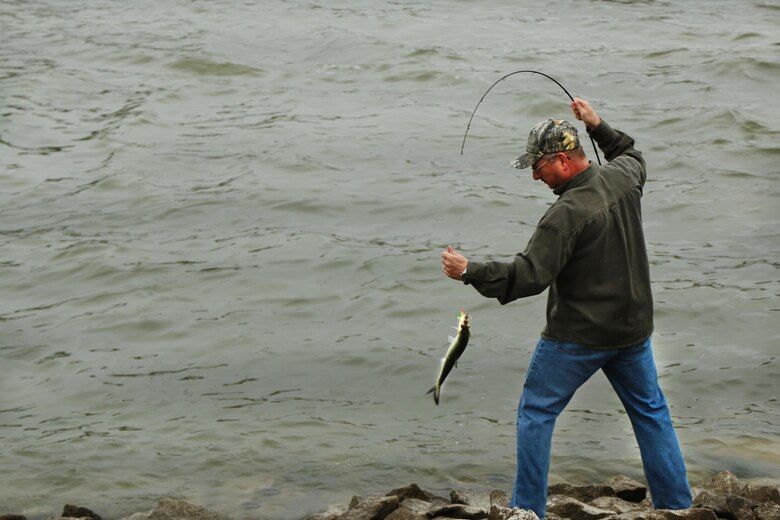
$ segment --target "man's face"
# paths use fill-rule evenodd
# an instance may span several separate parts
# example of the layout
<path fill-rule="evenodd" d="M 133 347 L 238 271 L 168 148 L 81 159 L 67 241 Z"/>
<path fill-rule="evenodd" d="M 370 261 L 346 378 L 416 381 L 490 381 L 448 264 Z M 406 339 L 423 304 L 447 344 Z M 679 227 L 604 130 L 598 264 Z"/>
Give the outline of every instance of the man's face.
<path fill-rule="evenodd" d="M 534 180 L 542 180 L 553 190 L 568 180 L 563 162 L 566 156 L 562 153 L 549 156 L 544 156 L 532 165 L 532 174 Z"/>

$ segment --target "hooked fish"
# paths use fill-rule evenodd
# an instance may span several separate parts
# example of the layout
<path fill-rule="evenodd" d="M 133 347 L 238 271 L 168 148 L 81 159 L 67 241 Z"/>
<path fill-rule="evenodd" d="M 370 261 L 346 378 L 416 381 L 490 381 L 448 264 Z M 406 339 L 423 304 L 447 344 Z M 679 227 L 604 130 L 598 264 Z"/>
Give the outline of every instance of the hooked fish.
<path fill-rule="evenodd" d="M 450 336 L 450 344 L 445 356 L 441 361 L 440 369 L 434 387 L 430 389 L 427 393 L 433 393 L 434 402 L 438 405 L 440 396 L 441 387 L 450 372 L 456 365 L 458 360 L 466 349 L 470 336 L 470 315 L 463 308 L 458 318 L 457 334 L 454 338 Z"/>

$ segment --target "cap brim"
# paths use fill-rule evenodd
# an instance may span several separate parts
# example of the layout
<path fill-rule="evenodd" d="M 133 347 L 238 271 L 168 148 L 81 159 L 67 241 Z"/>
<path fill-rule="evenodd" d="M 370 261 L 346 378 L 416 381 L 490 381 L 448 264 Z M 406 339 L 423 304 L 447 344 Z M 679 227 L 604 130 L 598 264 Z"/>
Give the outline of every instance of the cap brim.
<path fill-rule="evenodd" d="M 537 157 L 526 152 L 525 152 L 509 163 L 515 168 L 520 169 L 524 169 L 530 167 L 535 161 Z"/>

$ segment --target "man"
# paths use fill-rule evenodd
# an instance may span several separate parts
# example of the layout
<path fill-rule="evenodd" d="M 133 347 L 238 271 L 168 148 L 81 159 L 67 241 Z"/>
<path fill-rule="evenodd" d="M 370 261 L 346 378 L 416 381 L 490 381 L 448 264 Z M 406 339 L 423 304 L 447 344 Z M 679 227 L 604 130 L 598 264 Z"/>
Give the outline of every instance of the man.
<path fill-rule="evenodd" d="M 576 128 L 564 120 L 547 120 L 536 125 L 530 133 L 525 152 L 511 163 L 516 168 L 532 167 L 533 179 L 545 182 L 559 197 L 543 216 L 525 250 L 508 263 L 470 261 L 449 247 L 441 255 L 444 274 L 472 286 L 484 296 L 498 299 L 501 305 L 549 289 L 545 326 L 530 363 L 517 412 L 517 471 L 511 506 L 535 511 L 541 519 L 545 514 L 552 434 L 555 422 L 578 388 L 601 368 L 628 412 L 638 444 L 655 509 L 685 509 L 691 506 L 691 493 L 683 460 L 664 395 L 659 387 L 651 347 L 653 313 L 648 261 L 642 228 L 640 199 L 646 178 L 645 163 L 632 138 L 608 126 L 585 100 L 576 99 L 571 104 L 576 119 L 583 121 L 609 162 L 601 167 L 590 163 L 582 149 Z"/>

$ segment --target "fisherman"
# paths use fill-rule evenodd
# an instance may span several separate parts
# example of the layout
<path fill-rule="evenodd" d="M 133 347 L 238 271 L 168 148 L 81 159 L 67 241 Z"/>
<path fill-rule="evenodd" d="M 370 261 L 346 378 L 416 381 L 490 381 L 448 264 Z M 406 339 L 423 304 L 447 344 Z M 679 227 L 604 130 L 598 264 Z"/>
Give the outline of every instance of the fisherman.
<path fill-rule="evenodd" d="M 600 167 L 589 162 L 580 144 L 577 129 L 568 121 L 551 119 L 538 123 L 530 132 L 525 151 L 511 163 L 516 169 L 532 168 L 533 179 L 545 182 L 558 197 L 542 217 L 525 250 L 508 262 L 474 262 L 449 247 L 441 255 L 445 275 L 473 286 L 483 296 L 497 299 L 502 305 L 523 297 L 535 295 L 549 288 L 545 326 L 531 358 L 517 412 L 517 469 L 511 506 L 534 511 L 541 519 L 545 515 L 552 435 L 555 422 L 578 388 L 601 368 L 623 404 L 630 419 L 639 448 L 654 507 L 658 509 L 689 509 L 692 500 L 684 463 L 665 397 L 658 383 L 651 345 L 653 308 L 648 260 L 642 228 L 640 200 L 646 178 L 646 165 L 641 153 L 634 149 L 634 140 L 611 126 L 597 115 L 588 101 L 576 98 L 570 105 L 577 120 L 583 121 L 590 136 L 598 143 L 608 163 Z"/>

